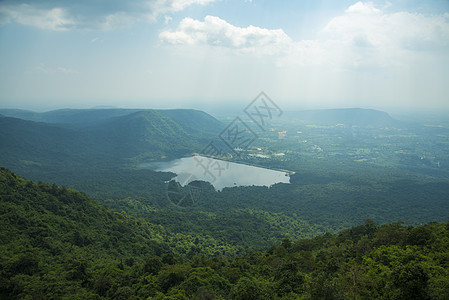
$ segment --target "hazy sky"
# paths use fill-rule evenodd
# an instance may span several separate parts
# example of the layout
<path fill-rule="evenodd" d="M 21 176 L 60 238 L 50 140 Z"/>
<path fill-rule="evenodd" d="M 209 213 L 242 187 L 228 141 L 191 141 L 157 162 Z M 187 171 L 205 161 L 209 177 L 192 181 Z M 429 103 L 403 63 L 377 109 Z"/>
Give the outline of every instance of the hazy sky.
<path fill-rule="evenodd" d="M 30 1 L 0 0 L 0 106 L 43 110 L 68 107 L 81 108 L 96 106 L 140 107 L 145 108 L 197 107 L 228 102 L 243 107 L 263 90 L 283 108 L 324 107 L 402 107 L 411 108 L 428 107 L 449 109 L 449 0 L 414 1 L 410 0 L 364 2 L 325 0 L 296 1 L 228 0 L 145 0 L 128 1 L 108 0 L 36 0 Z"/>

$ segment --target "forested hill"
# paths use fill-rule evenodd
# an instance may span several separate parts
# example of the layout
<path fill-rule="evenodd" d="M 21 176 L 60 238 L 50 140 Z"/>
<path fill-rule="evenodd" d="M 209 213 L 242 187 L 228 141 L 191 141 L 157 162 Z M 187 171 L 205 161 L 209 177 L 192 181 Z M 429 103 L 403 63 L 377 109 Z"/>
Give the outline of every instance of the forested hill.
<path fill-rule="evenodd" d="M 208 114 L 203 111 L 191 109 L 170 109 L 168 110 L 156 110 L 160 113 L 170 118 L 179 124 L 187 131 L 191 133 L 199 134 L 206 133 L 218 134 L 224 128 L 224 124 L 219 121 L 214 117 Z"/>
<path fill-rule="evenodd" d="M 388 113 L 381 111 L 371 109 L 351 108 L 346 108 L 344 109 L 332 109 L 310 110 L 291 112 L 286 112 L 284 117 L 297 119 L 297 120 L 318 125 L 327 125 L 334 126 L 340 124 L 348 126 L 360 126 L 364 127 L 368 126 L 379 127 L 388 127 L 401 125 L 401 122 L 392 118 Z"/>
<path fill-rule="evenodd" d="M 62 109 L 45 112 L 39 112 L 17 109 L 0 109 L 0 114 L 8 117 L 12 117 L 30 121 L 62 125 L 66 127 L 84 127 L 100 123 L 105 120 L 115 117 L 124 116 L 139 111 L 138 109 L 123 109 Z"/>
<path fill-rule="evenodd" d="M 45 112 L 35 112 L 26 110 L 14 109 L 0 109 L 0 115 L 7 117 L 17 118 L 30 121 L 47 123 L 67 127 L 86 127 L 98 124 L 114 118 L 121 117 L 139 112 L 157 112 L 171 119 L 175 122 L 187 129 L 201 132 L 203 130 L 215 133 L 223 128 L 223 124 L 210 115 L 202 111 L 191 109 L 133 109 L 111 108 L 109 109 L 62 109 Z"/>
<path fill-rule="evenodd" d="M 89 276 L 100 290 L 109 283 L 101 283 L 107 264 L 123 261 L 128 267 L 133 265 L 136 257 L 159 255 L 170 253 L 169 249 L 162 247 L 160 243 L 163 239 L 164 232 L 156 226 L 140 222 L 126 215 L 113 212 L 101 204 L 76 191 L 42 183 L 32 183 L 1 167 L 0 172 L 0 265 L 0 299 L 24 299 L 27 295 L 31 299 L 58 298 L 66 295 L 68 300 L 70 294 L 78 295 L 79 299 L 92 297 L 91 293 L 83 284 Z M 97 265 L 98 270 L 91 269 Z"/>
<path fill-rule="evenodd" d="M 110 209 L 78 192 L 48 184 L 30 182 L 0 167 L 0 299 L 150 299 L 217 299 L 445 299 L 449 299 L 449 268 L 448 263 L 449 223 L 431 223 L 418 227 L 407 227 L 397 223 L 379 226 L 369 220 L 364 224 L 333 235 L 329 234 L 311 239 L 299 241 L 283 240 L 281 244 L 264 251 L 229 257 L 212 255 L 213 251 L 202 251 L 207 255 L 187 256 L 183 250 L 189 244 L 201 249 L 223 246 L 208 244 L 200 234 L 193 240 L 189 237 L 167 232 L 161 227 Z"/>
<path fill-rule="evenodd" d="M 192 153 L 194 148 L 198 150 L 200 138 L 192 135 L 182 123 L 178 122 L 155 110 L 149 110 L 147 111 L 141 111 L 123 116 L 112 118 L 96 125 L 80 129 L 77 132 L 91 144 L 90 149 L 97 149 L 99 153 L 105 154 L 119 159 L 124 158 L 128 159 L 137 157 L 143 159 L 146 157 L 151 158 L 166 156 L 180 156 Z"/>
<path fill-rule="evenodd" d="M 204 112 L 193 110 L 125 110 L 121 109 L 103 110 L 63 110 L 45 113 L 36 113 L 12 110 L 2 110 L 6 114 L 40 121 L 39 122 L 10 117 L 0 117 L 0 164 L 23 174 L 29 174 L 34 170 L 49 168 L 59 169 L 116 166 L 134 163 L 148 159 L 161 159 L 161 157 L 178 157 L 200 151 L 209 140 L 217 135 L 223 127 L 222 123 Z"/>

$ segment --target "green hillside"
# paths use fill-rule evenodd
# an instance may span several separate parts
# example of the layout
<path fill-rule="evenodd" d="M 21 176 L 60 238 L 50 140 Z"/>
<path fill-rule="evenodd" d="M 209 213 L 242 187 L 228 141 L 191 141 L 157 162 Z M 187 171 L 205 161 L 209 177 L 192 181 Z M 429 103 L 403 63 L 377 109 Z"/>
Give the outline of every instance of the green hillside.
<path fill-rule="evenodd" d="M 201 132 L 206 131 L 216 133 L 224 126 L 212 116 L 202 111 L 191 109 L 165 109 L 161 110 L 149 109 L 133 109 L 109 108 L 107 109 L 62 109 L 45 112 L 35 112 L 26 110 L 14 109 L 0 109 L 0 115 L 31 121 L 55 124 L 59 126 L 74 128 L 86 127 L 98 124 L 110 119 L 124 116 L 139 112 L 157 112 L 171 119 L 186 129 Z"/>
<path fill-rule="evenodd" d="M 62 109 L 45 112 L 38 112 L 16 109 L 0 109 L 0 114 L 4 116 L 23 119 L 24 120 L 54 124 L 66 127 L 84 127 L 97 124 L 114 117 L 124 116 L 139 111 L 138 109 L 121 109 Z"/>
<path fill-rule="evenodd" d="M 0 220 L 1 235 L 0 240 L 0 275 L 0 298 L 5 299 L 24 298 L 28 295 L 32 299 L 41 299 L 51 297 L 61 297 L 69 294 L 78 295 L 80 299 L 92 295 L 85 283 L 89 276 L 92 284 L 98 286 L 105 277 L 109 263 L 127 262 L 127 268 L 131 268 L 136 258 L 141 260 L 145 256 L 168 254 L 172 251 L 161 244 L 166 233 L 156 226 L 141 222 L 126 215 L 111 211 L 101 204 L 76 191 L 42 183 L 32 183 L 2 168 L 0 172 L 0 193 L 1 197 Z"/>
<path fill-rule="evenodd" d="M 202 135 L 206 133 L 217 135 L 224 127 L 224 124 L 219 121 L 210 115 L 202 111 L 190 109 L 171 109 L 169 110 L 158 110 L 158 112 L 170 118 L 179 124 L 187 131 L 192 134 L 198 134 Z"/>
<path fill-rule="evenodd" d="M 2 165 L 15 170 L 22 170 L 52 166 L 59 166 L 63 165 L 70 166 L 83 164 L 86 158 L 81 155 L 87 151 L 87 145 L 84 139 L 75 130 L 58 127 L 50 124 L 27 121 L 21 119 L 5 117 L 0 117 L 0 161 Z"/>
<path fill-rule="evenodd" d="M 39 117 L 27 118 L 47 120 L 51 123 L 36 122 L 9 117 L 0 117 L 0 164 L 26 175 L 30 175 L 48 170 L 59 171 L 63 169 L 110 168 L 127 165 L 133 165 L 137 162 L 168 157 L 178 157 L 200 151 L 205 143 L 214 138 L 221 128 L 221 123 L 211 116 L 203 112 L 192 110 L 143 110 L 139 111 L 127 110 L 63 110 L 47 113 L 34 113 Z M 7 111 L 11 114 L 22 116 L 25 112 Z M 55 121 L 66 121 L 64 126 Z"/>
<path fill-rule="evenodd" d="M 152 159 L 164 156 L 177 156 L 189 154 L 195 149 L 199 148 L 198 140 L 193 136 L 178 123 L 172 119 L 154 110 L 135 112 L 125 116 L 113 118 L 94 126 L 83 128 L 78 131 L 87 141 L 94 148 L 105 155 L 120 159 L 130 159 L 134 158 L 143 159 L 147 158 Z"/>
<path fill-rule="evenodd" d="M 5 169 L 0 168 L 0 299 L 349 299 L 445 299 L 449 297 L 449 268 L 448 262 L 449 223 L 431 223 L 418 227 L 407 227 L 397 223 L 379 226 L 369 220 L 363 225 L 351 228 L 334 235 L 328 234 L 311 239 L 296 241 L 284 239 L 281 244 L 262 252 L 251 252 L 241 255 L 214 255 L 209 250 L 214 247 L 199 235 L 195 238 L 167 232 L 161 226 L 114 211 L 76 191 L 39 182 L 35 183 L 26 180 Z M 188 244 L 200 250 L 196 256 L 190 256 L 184 250 Z"/>

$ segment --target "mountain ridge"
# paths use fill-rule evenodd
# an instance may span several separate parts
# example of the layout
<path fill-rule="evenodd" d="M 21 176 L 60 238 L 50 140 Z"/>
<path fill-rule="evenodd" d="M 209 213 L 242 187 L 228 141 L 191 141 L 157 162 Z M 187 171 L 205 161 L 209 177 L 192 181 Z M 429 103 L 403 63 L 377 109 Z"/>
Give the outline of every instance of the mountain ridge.
<path fill-rule="evenodd" d="M 73 118 L 67 120 L 67 124 L 38 122 L 5 116 L 0 118 L 0 164 L 15 170 L 25 169 L 29 167 L 48 166 L 62 167 L 79 166 L 89 167 L 103 164 L 104 168 L 108 165 L 133 164 L 143 160 L 160 159 L 164 157 L 177 157 L 187 155 L 200 150 L 207 141 L 215 136 L 222 128 L 222 123 L 206 113 L 194 110 L 177 110 L 171 111 L 151 110 L 125 111 L 119 110 L 107 111 L 103 110 L 87 111 L 88 118 L 83 117 L 82 111 L 76 110 Z M 101 118 L 93 123 L 92 117 L 99 113 Z M 88 123 L 81 125 L 79 121 L 89 119 Z"/>
<path fill-rule="evenodd" d="M 52 124 L 58 124 L 58 126 L 83 127 L 87 127 L 95 125 L 116 117 L 120 117 L 139 112 L 156 111 L 172 119 L 177 122 L 182 123 L 190 129 L 197 130 L 195 126 L 203 126 L 202 119 L 208 120 L 210 127 L 224 126 L 216 118 L 203 111 L 195 109 L 137 109 L 115 108 L 94 108 L 92 109 L 60 109 L 43 112 L 36 112 L 28 110 L 14 109 L 0 109 L 0 115 L 7 117 L 12 117 L 30 121 L 41 122 Z"/>

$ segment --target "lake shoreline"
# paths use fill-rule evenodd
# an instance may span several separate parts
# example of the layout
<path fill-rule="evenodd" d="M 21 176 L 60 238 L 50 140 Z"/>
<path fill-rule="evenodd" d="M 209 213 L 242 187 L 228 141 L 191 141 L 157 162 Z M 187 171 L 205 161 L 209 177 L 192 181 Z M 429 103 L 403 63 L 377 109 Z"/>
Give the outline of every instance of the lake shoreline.
<path fill-rule="evenodd" d="M 200 156 L 208 158 L 212 158 L 214 159 L 223 161 L 228 162 L 241 164 L 249 166 L 255 167 L 272 170 L 275 171 L 284 172 L 288 174 L 290 176 L 295 174 L 296 172 L 288 170 L 278 168 L 268 167 L 247 162 L 243 161 L 238 161 L 228 160 L 224 158 L 210 155 L 201 154 L 197 153 L 193 153 L 193 156 Z"/>
<path fill-rule="evenodd" d="M 211 183 L 217 191 L 226 188 L 240 186 L 265 186 L 270 187 L 275 184 L 280 183 L 290 183 L 290 175 L 292 172 L 284 170 L 278 170 L 252 164 L 220 159 L 210 156 L 196 154 L 196 155 L 181 158 L 168 161 L 155 161 L 148 163 L 142 163 L 138 166 L 160 172 L 170 172 L 177 175 L 172 179 L 184 186 L 195 180 L 203 181 Z"/>

